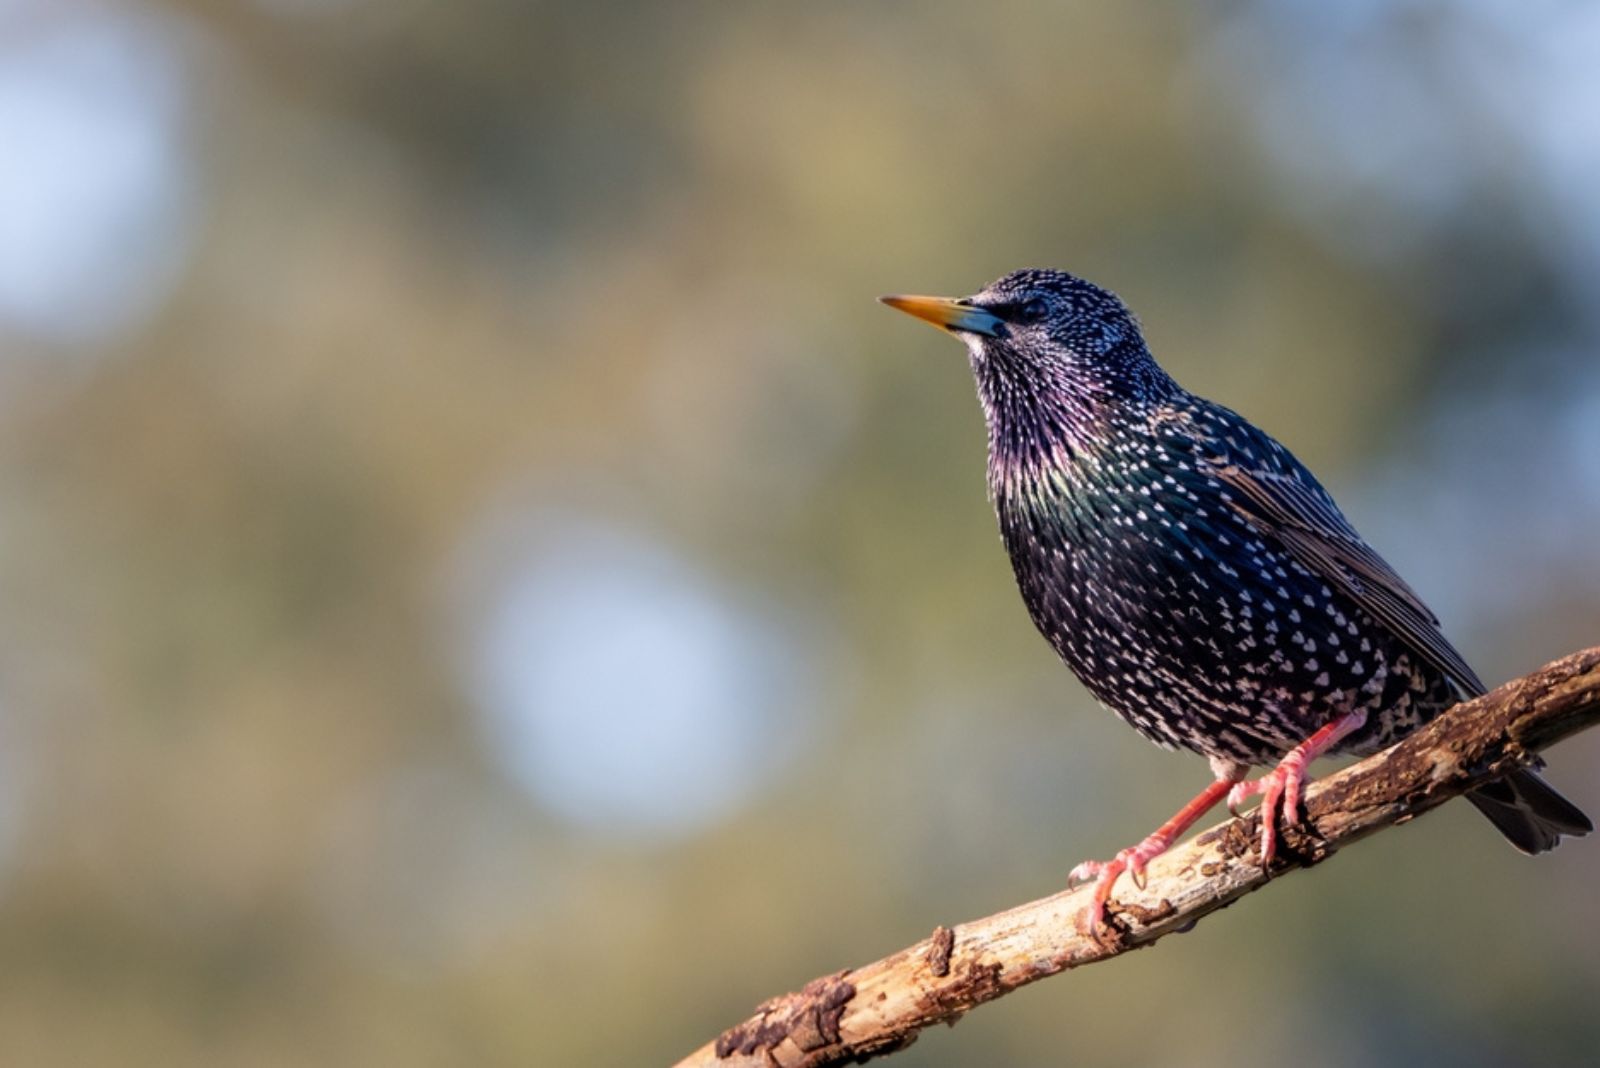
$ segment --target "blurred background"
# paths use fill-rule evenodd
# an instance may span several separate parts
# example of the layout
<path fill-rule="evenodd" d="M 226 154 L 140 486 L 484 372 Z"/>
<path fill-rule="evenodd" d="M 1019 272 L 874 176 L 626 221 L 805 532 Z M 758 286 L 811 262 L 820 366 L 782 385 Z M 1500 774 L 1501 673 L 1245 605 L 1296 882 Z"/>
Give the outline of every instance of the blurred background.
<path fill-rule="evenodd" d="M 1600 11 L 1576 2 L 1265 2 L 1204 5 L 544 3 L 509 0 L 0 0 L 0 1063 L 8 1065 L 643 1065 L 669 1062 L 815 974 L 875 958 L 949 924 L 1056 891 L 1072 864 L 1133 843 L 1206 781 L 1203 761 L 1153 749 L 1089 701 L 1025 618 L 984 497 L 982 424 L 960 347 L 872 302 L 882 292 L 968 293 L 1016 266 L 1064 266 L 1123 294 L 1174 376 L 1284 437 L 1436 610 L 1479 672 L 1496 683 L 1600 637 Z M 1600 1037 L 1600 843 L 1578 842 L 1535 862 L 1514 854 L 1466 805 L 1452 805 L 1142 954 L 1035 986 L 922 1039 L 896 1065 L 1269 1065 L 1590 1063 Z M 1554 751 L 1552 780 L 1600 813 L 1600 734 Z"/>

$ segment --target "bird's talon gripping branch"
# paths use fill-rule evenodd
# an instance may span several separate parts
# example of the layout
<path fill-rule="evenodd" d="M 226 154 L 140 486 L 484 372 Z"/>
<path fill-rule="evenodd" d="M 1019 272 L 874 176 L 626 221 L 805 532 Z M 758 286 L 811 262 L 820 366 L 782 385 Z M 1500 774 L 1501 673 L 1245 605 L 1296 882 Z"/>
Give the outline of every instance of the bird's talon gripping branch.
<path fill-rule="evenodd" d="M 1074 867 L 1067 877 L 1068 890 L 1092 881 L 1096 884 L 1092 901 L 1079 925 L 1090 933 L 1103 929 L 1105 922 L 1105 912 L 1112 885 L 1122 872 L 1129 871 L 1131 880 L 1142 891 L 1147 883 L 1147 866 L 1150 861 L 1164 852 L 1195 822 L 1218 802 L 1231 785 L 1229 780 L 1219 778 L 1158 829 L 1136 845 L 1119 851 L 1111 861 L 1085 861 Z"/>
<path fill-rule="evenodd" d="M 1111 861 L 1085 861 L 1076 866 L 1068 876 L 1068 889 L 1095 880 L 1096 888 L 1093 900 L 1085 915 L 1085 928 L 1092 932 L 1104 928 L 1106 907 L 1112 887 L 1119 875 L 1126 872 L 1131 882 L 1141 891 L 1148 885 L 1147 866 L 1149 861 L 1167 850 L 1178 835 L 1167 831 L 1169 827 L 1165 826 L 1135 846 L 1122 849 Z"/>
<path fill-rule="evenodd" d="M 1260 843 L 1260 863 L 1263 868 L 1269 867 L 1275 855 L 1277 822 L 1281 819 L 1286 828 L 1299 826 L 1306 767 L 1313 760 L 1366 722 L 1367 715 L 1363 710 L 1345 715 L 1314 732 L 1307 740 L 1288 752 L 1273 770 L 1255 780 L 1238 782 L 1228 791 L 1227 808 L 1237 817 L 1240 802 L 1259 793 L 1262 797 L 1260 812 L 1262 824 Z"/>
<path fill-rule="evenodd" d="M 1260 811 L 1262 825 L 1260 841 L 1260 863 L 1263 868 L 1269 867 L 1275 855 L 1276 839 L 1276 825 L 1281 817 L 1286 827 L 1298 824 L 1300 798 L 1297 778 L 1295 789 L 1291 792 L 1288 788 L 1289 775 L 1287 768 L 1300 751 L 1296 748 L 1277 767 L 1259 779 L 1236 784 L 1230 791 L 1228 799 L 1228 810 L 1237 817 L 1240 803 L 1257 794 L 1262 796 Z"/>
<path fill-rule="evenodd" d="M 1129 860 L 1136 847 L 1121 850 L 1111 861 L 1085 861 L 1076 866 L 1069 875 L 1067 880 L 1069 890 L 1094 881 L 1095 889 L 1091 903 L 1085 910 L 1078 923 L 1079 929 L 1091 934 L 1104 929 L 1106 908 L 1112 886 L 1122 872 L 1129 869 Z"/>

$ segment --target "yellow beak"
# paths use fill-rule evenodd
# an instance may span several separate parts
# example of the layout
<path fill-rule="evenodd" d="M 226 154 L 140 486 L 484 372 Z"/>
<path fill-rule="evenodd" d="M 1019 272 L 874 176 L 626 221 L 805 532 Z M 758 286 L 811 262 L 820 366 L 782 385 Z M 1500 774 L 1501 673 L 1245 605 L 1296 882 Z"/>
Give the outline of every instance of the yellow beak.
<path fill-rule="evenodd" d="M 1003 320 L 984 309 L 977 307 L 965 300 L 924 296 L 895 295 L 878 298 L 883 303 L 948 331 L 977 333 L 989 336 L 1001 336 L 1003 332 Z"/>

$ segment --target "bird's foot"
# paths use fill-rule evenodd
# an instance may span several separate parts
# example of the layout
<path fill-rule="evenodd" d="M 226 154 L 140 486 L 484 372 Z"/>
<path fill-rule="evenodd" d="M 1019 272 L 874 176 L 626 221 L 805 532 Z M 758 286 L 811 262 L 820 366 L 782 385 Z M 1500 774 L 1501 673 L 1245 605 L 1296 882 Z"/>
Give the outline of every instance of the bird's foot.
<path fill-rule="evenodd" d="M 1226 804 L 1230 812 L 1237 817 L 1240 804 L 1258 793 L 1262 798 L 1260 809 L 1262 827 L 1260 841 L 1261 867 L 1267 869 L 1275 855 L 1277 822 L 1281 816 L 1286 826 L 1298 826 L 1306 765 L 1310 762 L 1300 747 L 1293 750 L 1270 772 L 1257 779 L 1237 783 L 1229 791 Z"/>
<path fill-rule="evenodd" d="M 1091 904 L 1079 918 L 1079 928 L 1092 937 L 1104 928 L 1106 907 L 1113 883 L 1126 870 L 1140 890 L 1144 888 L 1147 863 L 1167 850 L 1190 826 L 1220 801 L 1232 783 L 1231 777 L 1217 779 L 1164 824 L 1137 845 L 1121 850 L 1111 861 L 1086 861 L 1076 866 L 1068 876 L 1068 889 L 1094 881 L 1095 888 Z"/>
<path fill-rule="evenodd" d="M 1261 866 L 1266 870 L 1275 856 L 1277 822 L 1281 816 L 1286 826 L 1299 826 L 1306 769 L 1310 762 L 1366 723 L 1367 712 L 1358 710 L 1344 715 L 1320 728 L 1302 743 L 1289 751 L 1272 771 L 1255 780 L 1238 782 L 1228 791 L 1227 808 L 1236 817 L 1241 802 L 1259 793 L 1262 797 L 1260 812 L 1262 824 L 1260 844 Z"/>
<path fill-rule="evenodd" d="M 1085 861 L 1074 867 L 1067 877 L 1068 890 L 1095 881 L 1095 890 L 1091 904 L 1080 918 L 1079 927 L 1090 935 L 1104 928 L 1106 906 L 1112 887 L 1119 875 L 1126 871 L 1136 886 L 1142 890 L 1146 884 L 1146 867 L 1149 861 L 1167 850 L 1172 841 L 1159 831 L 1147 837 L 1137 845 L 1120 850 L 1110 861 Z"/>

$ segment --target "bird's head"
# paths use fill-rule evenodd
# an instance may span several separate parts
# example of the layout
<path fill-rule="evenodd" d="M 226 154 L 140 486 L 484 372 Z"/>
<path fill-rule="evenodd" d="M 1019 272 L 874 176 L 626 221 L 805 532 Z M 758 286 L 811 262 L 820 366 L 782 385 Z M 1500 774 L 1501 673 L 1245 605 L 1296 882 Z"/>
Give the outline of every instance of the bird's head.
<path fill-rule="evenodd" d="M 931 323 L 960 338 L 967 346 L 981 396 L 991 420 L 1049 415 L 1088 422 L 1108 413 L 1102 409 L 1138 404 L 1172 388 L 1171 380 L 1154 364 L 1133 316 L 1115 294 L 1063 271 L 1032 269 L 1010 273 L 969 298 L 890 296 L 879 298 L 886 304 Z"/>

